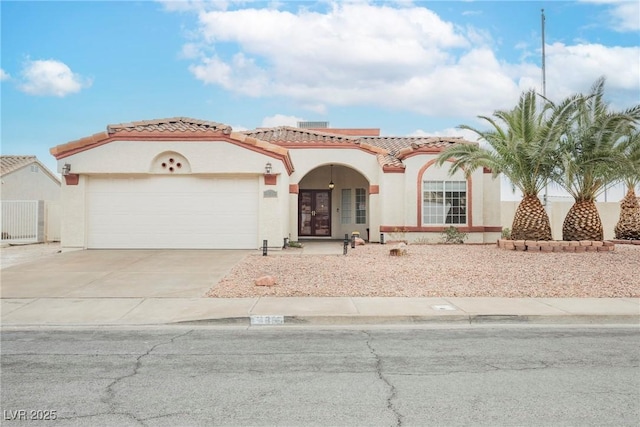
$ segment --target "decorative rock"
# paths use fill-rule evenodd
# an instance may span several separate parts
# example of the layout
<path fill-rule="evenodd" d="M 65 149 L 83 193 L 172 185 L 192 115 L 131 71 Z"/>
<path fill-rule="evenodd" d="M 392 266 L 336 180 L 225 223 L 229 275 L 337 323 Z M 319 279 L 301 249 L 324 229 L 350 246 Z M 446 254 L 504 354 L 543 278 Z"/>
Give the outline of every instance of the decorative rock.
<path fill-rule="evenodd" d="M 269 275 L 265 275 L 260 277 L 255 280 L 255 285 L 258 286 L 263 286 L 270 287 L 276 285 L 276 280 L 274 276 Z"/>
<path fill-rule="evenodd" d="M 365 245 L 365 240 L 361 238 L 357 237 L 356 236 L 355 241 L 356 245 Z"/>
<path fill-rule="evenodd" d="M 402 242 L 391 248 L 389 254 L 391 256 L 403 256 L 407 254 L 407 244 L 403 242 Z"/>

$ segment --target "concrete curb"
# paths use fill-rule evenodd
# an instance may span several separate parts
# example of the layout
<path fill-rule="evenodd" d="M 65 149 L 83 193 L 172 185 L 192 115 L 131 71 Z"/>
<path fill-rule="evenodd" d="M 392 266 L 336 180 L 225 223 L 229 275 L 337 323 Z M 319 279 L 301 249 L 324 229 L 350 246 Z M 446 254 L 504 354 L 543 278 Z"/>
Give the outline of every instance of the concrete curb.
<path fill-rule="evenodd" d="M 257 324 L 252 322 L 250 317 L 215 318 L 173 322 L 165 324 L 188 325 L 203 325 L 207 324 L 226 325 L 235 325 L 244 324 L 248 326 L 272 326 L 331 325 L 335 326 L 344 325 L 394 325 L 465 324 L 469 325 L 480 324 L 575 324 L 617 324 L 640 325 L 640 315 L 586 315 L 454 315 L 432 316 L 327 316 L 282 316 L 282 323 Z"/>

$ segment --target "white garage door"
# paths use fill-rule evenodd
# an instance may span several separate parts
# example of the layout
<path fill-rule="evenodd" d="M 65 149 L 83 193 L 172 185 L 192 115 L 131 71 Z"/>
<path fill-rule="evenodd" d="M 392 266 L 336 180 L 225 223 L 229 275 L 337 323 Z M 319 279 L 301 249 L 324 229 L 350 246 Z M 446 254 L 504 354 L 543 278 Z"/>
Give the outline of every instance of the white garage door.
<path fill-rule="evenodd" d="M 91 178 L 88 189 L 88 248 L 172 248 L 195 249 L 254 249 L 259 246 L 257 234 L 258 222 L 258 180 L 254 178 L 205 178 L 173 175 L 138 178 Z"/>

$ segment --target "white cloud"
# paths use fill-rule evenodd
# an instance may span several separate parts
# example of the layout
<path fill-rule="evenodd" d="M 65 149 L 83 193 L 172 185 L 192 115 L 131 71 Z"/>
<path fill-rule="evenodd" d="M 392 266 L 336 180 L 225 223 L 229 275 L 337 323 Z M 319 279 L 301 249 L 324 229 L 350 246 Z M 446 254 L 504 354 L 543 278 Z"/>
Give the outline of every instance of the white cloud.
<path fill-rule="evenodd" d="M 9 79 L 11 78 L 9 74 L 2 69 L 0 67 L 0 81 L 10 80 Z"/>
<path fill-rule="evenodd" d="M 296 127 L 298 122 L 305 120 L 298 117 L 292 116 L 288 116 L 280 114 L 275 114 L 275 115 L 264 118 L 261 123 L 260 127 L 268 127 L 287 126 L 291 126 Z"/>
<path fill-rule="evenodd" d="M 428 9 L 407 3 L 402 7 L 357 2 L 330 2 L 325 13 L 302 8 L 296 11 L 249 8 L 234 10 L 201 10 L 198 15 L 197 38 L 186 44 L 182 53 L 193 61 L 189 68 L 195 77 L 207 84 L 219 86 L 229 91 L 253 97 L 267 96 L 284 97 L 295 101 L 301 107 L 323 115 L 330 106 L 370 105 L 397 110 L 408 110 L 435 117 L 473 116 L 512 106 L 521 92 L 532 87 L 541 90 L 541 73 L 537 58 L 522 57 L 516 64 L 498 59 L 492 46 L 496 43 L 484 28 L 462 28 L 444 20 Z M 559 97 L 588 89 L 598 76 L 610 73 L 608 88 L 628 92 L 639 91 L 638 49 L 586 44 L 576 45 L 553 44 L 547 51 L 547 91 Z"/>
<path fill-rule="evenodd" d="M 81 76 L 72 72 L 68 66 L 62 62 L 50 59 L 52 60 L 28 60 L 25 64 L 22 71 L 22 81 L 19 85 L 19 89 L 30 95 L 53 96 L 63 97 L 70 94 L 79 92 L 80 90 L 91 86 L 92 80 Z"/>
<path fill-rule="evenodd" d="M 609 47 L 598 44 L 584 44 L 569 46 L 560 43 L 556 43 L 547 47 L 547 95 L 553 99 L 558 99 L 577 92 L 587 92 L 598 77 L 603 76 L 607 77 L 606 92 L 609 96 L 613 92 L 618 93 L 618 102 L 627 108 L 631 103 L 636 104 L 640 94 L 640 64 L 638 60 L 640 56 L 640 47 Z"/>
<path fill-rule="evenodd" d="M 615 31 L 622 32 L 631 32 L 640 30 L 640 3 L 636 0 L 581 0 L 586 3 L 604 4 L 610 6 L 608 13 L 610 18 L 609 23 L 610 27 Z"/>

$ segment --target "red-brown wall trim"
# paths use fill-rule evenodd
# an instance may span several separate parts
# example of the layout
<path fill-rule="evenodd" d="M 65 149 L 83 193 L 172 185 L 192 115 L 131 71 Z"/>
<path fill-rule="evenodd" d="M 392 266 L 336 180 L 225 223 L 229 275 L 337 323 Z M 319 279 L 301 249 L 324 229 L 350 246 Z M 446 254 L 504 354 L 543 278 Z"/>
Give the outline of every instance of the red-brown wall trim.
<path fill-rule="evenodd" d="M 417 177 L 417 223 L 418 225 L 422 224 L 422 183 L 424 172 L 438 160 L 432 159 L 423 166 L 419 171 Z M 467 179 L 467 227 L 473 227 L 473 206 L 472 179 L 471 176 Z M 454 162 L 451 158 L 448 162 Z"/>
<path fill-rule="evenodd" d="M 65 183 L 65 184 L 69 186 L 73 186 L 78 185 L 79 181 L 79 175 L 77 174 L 71 174 L 67 175 L 64 175 Z"/>
<path fill-rule="evenodd" d="M 299 192 L 299 185 L 297 184 L 290 184 L 289 187 L 289 193 L 292 194 L 298 194 Z"/>
<path fill-rule="evenodd" d="M 426 227 L 414 226 L 380 226 L 380 232 L 398 233 L 399 232 L 443 232 L 451 226 L 455 227 L 462 232 L 502 232 L 502 226 L 457 226 L 454 224 L 443 226 L 430 226 Z"/>
<path fill-rule="evenodd" d="M 405 172 L 405 168 L 404 167 L 394 166 L 383 166 L 383 173 L 403 173 Z"/>
<path fill-rule="evenodd" d="M 483 167 L 483 173 L 486 174 L 491 174 L 493 173 L 491 169 L 486 167 Z"/>
<path fill-rule="evenodd" d="M 264 185 L 276 185 L 277 183 L 277 174 L 265 174 L 264 177 Z"/>
<path fill-rule="evenodd" d="M 369 190 L 369 194 L 379 194 L 379 185 L 370 185 Z"/>

